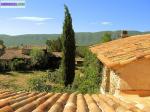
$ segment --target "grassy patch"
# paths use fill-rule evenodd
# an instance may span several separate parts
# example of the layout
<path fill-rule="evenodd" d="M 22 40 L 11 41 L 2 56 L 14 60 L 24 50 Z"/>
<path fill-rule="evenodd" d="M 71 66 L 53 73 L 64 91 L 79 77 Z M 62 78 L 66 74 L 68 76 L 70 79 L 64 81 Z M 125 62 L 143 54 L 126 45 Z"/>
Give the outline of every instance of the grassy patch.
<path fill-rule="evenodd" d="M 33 77 L 38 76 L 44 76 L 48 73 L 45 71 L 33 71 L 25 72 L 21 71 L 23 72 L 14 72 L 0 73 L 0 89 L 15 90 L 15 91 L 19 90 L 17 91 L 22 90 L 27 90 L 28 88 L 27 80 Z"/>

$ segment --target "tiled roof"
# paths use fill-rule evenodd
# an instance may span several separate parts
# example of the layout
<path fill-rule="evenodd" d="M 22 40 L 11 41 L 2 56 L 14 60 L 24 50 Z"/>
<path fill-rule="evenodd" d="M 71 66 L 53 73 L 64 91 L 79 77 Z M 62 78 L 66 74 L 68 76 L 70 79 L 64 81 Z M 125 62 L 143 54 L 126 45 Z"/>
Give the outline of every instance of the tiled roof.
<path fill-rule="evenodd" d="M 0 57 L 1 60 L 10 60 L 16 58 L 23 58 L 28 59 L 31 57 L 27 55 L 25 55 L 23 54 L 21 49 L 5 49 L 5 53 L 1 56 Z"/>
<path fill-rule="evenodd" d="M 35 93 L 23 92 L 16 92 L 4 91 L 0 91 L 0 112 L 144 112 L 137 107 L 130 103 L 126 103 L 122 101 L 111 95 L 92 94 L 92 95 L 88 94 L 82 95 L 84 94 L 70 93 L 72 94 L 66 93 L 39 93 L 33 92 Z M 146 111 L 149 112 L 150 112 L 150 111 Z"/>
<path fill-rule="evenodd" d="M 106 66 L 111 67 L 123 65 L 131 62 L 140 58 L 150 58 L 150 34 L 146 34 L 144 35 L 140 35 L 132 36 L 125 38 L 115 40 L 101 44 L 92 46 L 90 48 L 91 51 L 97 55 L 98 59 L 106 65 Z"/>

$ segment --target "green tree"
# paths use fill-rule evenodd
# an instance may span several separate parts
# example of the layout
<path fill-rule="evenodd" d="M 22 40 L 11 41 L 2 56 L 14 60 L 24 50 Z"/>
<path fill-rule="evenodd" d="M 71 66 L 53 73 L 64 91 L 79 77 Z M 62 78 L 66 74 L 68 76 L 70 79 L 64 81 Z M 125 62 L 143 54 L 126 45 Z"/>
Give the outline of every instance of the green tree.
<path fill-rule="evenodd" d="M 102 36 L 101 41 L 102 43 L 111 41 L 112 40 L 111 35 L 110 33 L 106 33 Z"/>
<path fill-rule="evenodd" d="M 4 44 L 3 40 L 0 40 L 0 45 L 4 45 Z"/>
<path fill-rule="evenodd" d="M 72 21 L 71 14 L 70 14 L 68 9 L 66 5 L 64 6 L 65 8 L 65 18 L 63 26 L 62 42 L 63 50 L 63 54 L 62 65 L 63 69 L 64 83 L 65 86 L 72 85 L 73 79 L 74 81 L 75 71 L 75 48 L 76 50 L 75 45 L 75 36 L 72 24 Z"/>
<path fill-rule="evenodd" d="M 62 48 L 62 46 L 61 39 L 59 38 L 55 40 L 48 40 L 47 39 L 46 44 L 48 47 L 48 51 L 51 52 L 61 52 Z"/>
<path fill-rule="evenodd" d="M 100 85 L 101 81 L 101 77 L 102 77 L 101 73 L 102 69 L 102 65 L 95 55 L 90 51 L 89 50 L 87 47 L 85 50 L 83 68 L 81 69 L 84 75 L 83 76 L 79 76 L 78 74 L 76 75 L 75 80 L 73 84 L 73 88 L 76 88 L 79 92 L 84 93 L 97 93 L 99 90 Z"/>
<path fill-rule="evenodd" d="M 1 44 L 3 51 L 5 48 L 4 41 L 2 40 L 0 40 L 0 46 Z"/>
<path fill-rule="evenodd" d="M 44 68 L 47 63 L 47 57 L 44 52 L 43 50 L 37 49 L 32 49 L 30 53 L 31 59 L 31 65 L 34 67 L 40 68 Z"/>
<path fill-rule="evenodd" d="M 14 58 L 10 64 L 10 69 L 15 71 L 18 70 L 25 70 L 26 66 L 26 64 L 24 60 L 22 59 L 15 58 L 15 60 Z"/>

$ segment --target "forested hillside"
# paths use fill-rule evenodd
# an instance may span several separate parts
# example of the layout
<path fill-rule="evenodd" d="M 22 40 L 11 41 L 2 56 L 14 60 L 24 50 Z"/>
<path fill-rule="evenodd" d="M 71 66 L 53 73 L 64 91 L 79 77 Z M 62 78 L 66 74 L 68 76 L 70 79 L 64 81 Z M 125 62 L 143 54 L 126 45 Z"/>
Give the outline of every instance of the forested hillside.
<path fill-rule="evenodd" d="M 17 46 L 23 44 L 31 44 L 44 45 L 46 41 L 46 40 L 50 39 L 51 40 L 57 39 L 60 35 L 61 34 L 27 34 L 23 35 L 12 36 L 6 35 L 0 35 L 0 40 L 3 40 L 5 44 L 5 45 L 10 46 Z M 87 32 L 82 32 L 76 33 L 75 37 L 76 39 L 76 44 L 80 46 L 95 44 L 100 42 L 102 35 L 106 32 L 110 32 L 112 35 L 113 40 L 114 38 L 118 38 L 121 32 L 122 31 L 102 31 L 100 32 L 93 32 L 95 33 Z M 134 31 L 128 31 L 129 35 L 143 34 L 150 33 L 150 32 L 146 32 Z"/>

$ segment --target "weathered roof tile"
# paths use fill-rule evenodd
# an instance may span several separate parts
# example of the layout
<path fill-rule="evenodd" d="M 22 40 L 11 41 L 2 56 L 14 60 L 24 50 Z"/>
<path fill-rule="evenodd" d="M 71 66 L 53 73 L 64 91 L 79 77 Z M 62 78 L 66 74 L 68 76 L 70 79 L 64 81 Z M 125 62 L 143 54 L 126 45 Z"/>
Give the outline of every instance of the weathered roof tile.
<path fill-rule="evenodd" d="M 67 93 L 38 93 L 32 92 L 34 93 L 24 92 L 18 92 L 0 91 L 1 100 L 0 101 L 0 112 L 145 112 L 142 110 L 135 106 L 135 104 L 131 103 L 127 103 L 111 95 L 91 94 L 93 95 L 88 94 L 84 94 L 86 95 L 76 93 L 76 92 L 71 94 Z M 147 105 L 144 109 L 145 111 L 146 112 L 149 112 L 150 106 Z M 146 101 L 150 103 L 150 100 L 146 100 Z"/>
<path fill-rule="evenodd" d="M 140 35 L 132 36 L 125 38 L 115 40 L 101 44 L 92 46 L 90 48 L 91 51 L 97 55 L 98 59 L 106 65 L 106 66 L 111 67 L 115 67 L 115 66 L 127 64 L 140 58 L 144 58 L 148 55 L 150 55 L 150 34 L 146 34 L 144 35 Z"/>

